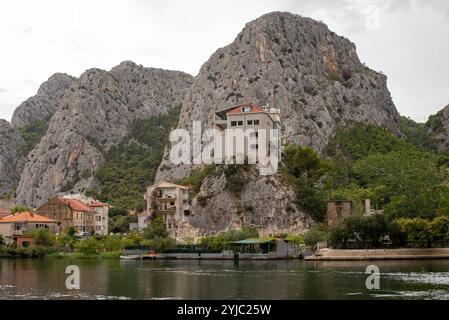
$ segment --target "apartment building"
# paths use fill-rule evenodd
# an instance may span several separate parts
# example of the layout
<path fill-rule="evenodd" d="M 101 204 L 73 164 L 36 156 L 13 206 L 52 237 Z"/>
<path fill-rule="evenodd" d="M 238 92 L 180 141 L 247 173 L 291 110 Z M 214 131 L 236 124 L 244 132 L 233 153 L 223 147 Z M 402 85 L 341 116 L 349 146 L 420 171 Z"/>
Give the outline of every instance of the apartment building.
<path fill-rule="evenodd" d="M 238 151 L 243 149 L 243 156 L 248 157 L 248 150 L 253 150 L 257 155 L 257 161 L 259 161 L 258 152 L 261 143 L 263 143 L 259 136 L 258 129 L 264 129 L 265 135 L 264 143 L 265 143 L 266 156 L 270 156 L 270 129 L 278 129 L 279 136 L 278 137 L 279 145 L 281 140 L 281 123 L 280 110 L 272 107 L 264 106 L 260 107 L 251 103 L 247 103 L 220 111 L 216 113 L 214 123 L 216 128 L 222 133 L 223 141 L 223 155 L 229 156 L 226 152 L 227 144 L 229 149 L 232 145 L 234 157 L 241 153 Z M 240 129 L 245 133 L 249 128 L 255 131 L 248 136 L 255 138 L 252 142 L 247 135 L 244 140 L 243 145 L 237 146 L 238 142 L 236 138 L 232 141 L 227 140 L 225 135 L 226 129 Z M 280 153 L 280 147 L 278 151 Z"/>
<path fill-rule="evenodd" d="M 177 230 L 178 222 L 191 214 L 191 187 L 174 184 L 166 181 L 162 181 L 147 188 L 147 191 L 145 197 L 147 204 L 147 210 L 145 216 L 143 215 L 138 216 L 139 231 L 145 228 L 150 218 L 156 214 L 160 214 L 163 215 L 167 230 L 172 237 L 177 237 Z"/>
<path fill-rule="evenodd" d="M 94 224 L 95 234 L 99 235 L 104 236 L 108 234 L 108 222 L 109 204 L 96 201 L 89 201 L 88 203 L 89 207 L 93 209 L 95 211 L 95 215 Z"/>
<path fill-rule="evenodd" d="M 70 227 L 74 227 L 78 234 L 95 234 L 95 222 L 96 210 L 82 201 L 78 199 L 67 197 L 55 197 L 36 209 L 36 213 L 40 215 L 57 221 L 60 223 L 58 232 L 66 232 Z"/>

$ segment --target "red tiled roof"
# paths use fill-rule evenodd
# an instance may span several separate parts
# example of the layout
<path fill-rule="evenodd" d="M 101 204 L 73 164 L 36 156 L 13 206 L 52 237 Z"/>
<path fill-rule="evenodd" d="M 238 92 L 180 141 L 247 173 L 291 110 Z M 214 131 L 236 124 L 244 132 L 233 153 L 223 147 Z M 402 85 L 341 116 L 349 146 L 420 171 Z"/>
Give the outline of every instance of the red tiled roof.
<path fill-rule="evenodd" d="M 250 103 L 242 105 L 238 106 L 237 106 L 228 112 L 226 113 L 229 114 L 242 113 L 242 108 L 249 107 L 250 107 L 250 111 L 248 112 L 262 112 L 262 109 L 258 106 Z"/>
<path fill-rule="evenodd" d="M 92 212 L 93 210 L 87 205 L 83 202 L 77 199 L 67 198 L 60 198 L 60 200 L 67 204 L 71 209 L 76 211 L 83 212 Z"/>
<path fill-rule="evenodd" d="M 107 203 L 103 203 L 95 201 L 93 201 L 89 203 L 89 206 L 92 207 L 109 207 L 109 204 Z"/>
<path fill-rule="evenodd" d="M 48 223 L 57 223 L 57 221 L 48 218 L 43 216 L 38 215 L 34 213 L 28 212 L 20 212 L 0 219 L 0 223 L 8 223 L 23 222 L 27 222 Z"/>

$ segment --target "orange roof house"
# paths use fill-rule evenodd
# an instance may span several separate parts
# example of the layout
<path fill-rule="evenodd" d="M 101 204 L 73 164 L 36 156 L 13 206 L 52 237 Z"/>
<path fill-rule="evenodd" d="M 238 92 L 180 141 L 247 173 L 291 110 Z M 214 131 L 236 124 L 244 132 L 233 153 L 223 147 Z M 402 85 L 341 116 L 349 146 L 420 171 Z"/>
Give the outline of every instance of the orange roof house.
<path fill-rule="evenodd" d="M 56 230 L 58 222 L 57 221 L 31 212 L 19 212 L 21 213 L 12 214 L 0 219 L 0 234 L 5 237 L 14 238 L 18 236 L 22 236 L 26 232 L 31 231 L 42 228 L 48 229 L 54 232 Z"/>
<path fill-rule="evenodd" d="M 57 223 L 57 221 L 34 213 L 28 212 L 19 212 L 21 213 L 12 214 L 2 219 L 1 219 L 0 223 L 18 223 L 24 222 L 45 223 Z"/>

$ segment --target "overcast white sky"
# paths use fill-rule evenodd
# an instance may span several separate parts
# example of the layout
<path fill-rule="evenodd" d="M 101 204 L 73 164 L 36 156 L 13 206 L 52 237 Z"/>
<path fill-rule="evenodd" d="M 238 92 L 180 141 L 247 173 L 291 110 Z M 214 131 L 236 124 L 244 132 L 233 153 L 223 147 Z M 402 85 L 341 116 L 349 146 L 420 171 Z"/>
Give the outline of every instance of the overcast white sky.
<path fill-rule="evenodd" d="M 226 0 L 219 1 L 207 0 L 126 0 L 89 0 L 64 1 L 58 0 L 8 0 L 0 3 L 0 118 L 10 120 L 13 110 L 23 101 L 35 94 L 40 84 L 55 72 L 63 72 L 77 77 L 88 68 L 96 67 L 108 70 L 122 61 L 131 60 L 144 66 L 180 70 L 196 75 L 202 65 L 215 50 L 232 42 L 247 22 L 271 11 L 288 11 L 324 21 L 335 32 L 348 38 L 356 44 L 360 59 L 373 69 L 384 72 L 389 78 L 389 88 L 399 112 L 416 120 L 423 121 L 449 103 L 449 0 Z"/>

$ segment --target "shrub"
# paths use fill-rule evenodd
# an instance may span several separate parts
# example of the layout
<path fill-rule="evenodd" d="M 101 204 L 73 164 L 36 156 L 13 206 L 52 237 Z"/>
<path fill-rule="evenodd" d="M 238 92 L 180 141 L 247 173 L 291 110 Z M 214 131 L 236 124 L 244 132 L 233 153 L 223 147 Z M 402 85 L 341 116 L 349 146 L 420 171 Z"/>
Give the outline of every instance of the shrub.
<path fill-rule="evenodd" d="M 16 206 L 10 209 L 10 213 L 13 214 L 23 212 L 32 212 L 32 209 L 28 207 L 24 206 Z"/>
<path fill-rule="evenodd" d="M 193 170 L 188 177 L 187 177 L 180 182 L 181 184 L 186 185 L 192 185 L 192 190 L 194 194 L 200 193 L 199 192 L 202 184 L 205 178 L 206 178 L 213 173 L 215 169 L 215 165 L 208 165 L 203 168 L 204 169 L 198 170 Z"/>
<path fill-rule="evenodd" d="M 53 246 L 54 245 L 56 241 L 56 237 L 55 236 L 50 230 L 42 228 L 40 228 L 35 230 L 28 232 L 25 233 L 26 236 L 34 237 L 35 242 L 36 246 L 49 247 Z"/>
<path fill-rule="evenodd" d="M 398 224 L 394 221 L 389 220 L 387 216 L 383 214 L 376 214 L 368 217 L 362 216 L 353 216 L 345 218 L 338 226 L 332 229 L 329 235 L 329 245 L 335 248 L 346 248 L 350 239 L 357 248 L 378 248 L 384 245 L 382 241 L 387 236 L 389 237 L 392 245 L 397 246 L 403 244 L 403 235 Z"/>
<path fill-rule="evenodd" d="M 94 237 L 89 237 L 89 238 L 79 241 L 76 245 L 76 250 L 85 255 L 96 254 L 100 252 L 101 248 L 101 243 Z"/>
<path fill-rule="evenodd" d="M 304 234 L 304 242 L 307 246 L 311 246 L 314 247 L 317 243 L 321 242 L 326 241 L 326 233 L 319 225 L 315 225 L 315 226 Z"/>

